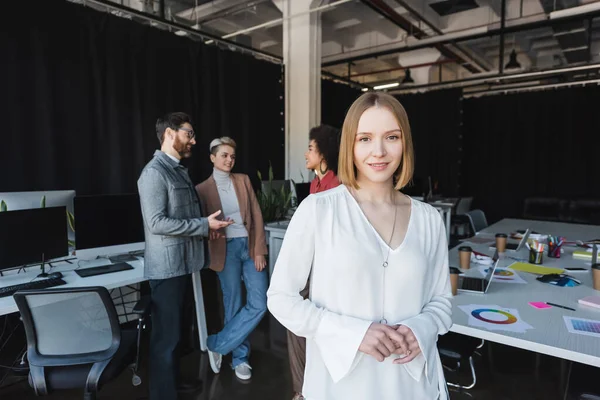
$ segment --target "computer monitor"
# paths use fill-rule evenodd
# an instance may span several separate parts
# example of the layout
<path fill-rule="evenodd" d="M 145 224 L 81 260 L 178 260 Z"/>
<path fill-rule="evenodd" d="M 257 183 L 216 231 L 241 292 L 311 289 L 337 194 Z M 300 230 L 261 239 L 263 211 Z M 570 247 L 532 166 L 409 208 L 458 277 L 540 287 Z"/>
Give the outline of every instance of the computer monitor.
<path fill-rule="evenodd" d="M 92 259 L 99 256 L 116 255 L 144 249 L 145 241 L 143 222 L 140 204 L 139 194 L 129 194 L 84 196 L 77 196 L 74 201 L 75 215 L 75 230 L 77 233 L 76 252 L 78 259 Z"/>
<path fill-rule="evenodd" d="M 43 262 L 62 257 L 68 256 L 69 252 L 68 245 L 67 227 L 65 223 L 66 208 L 62 206 L 0 212 L 0 270 L 4 270 Z"/>
<path fill-rule="evenodd" d="M 70 213 L 74 214 L 74 206 L 73 201 L 76 194 L 75 190 L 53 190 L 51 191 L 38 191 L 16 192 L 0 192 L 0 201 L 4 200 L 7 206 L 8 211 L 41 208 L 41 199 L 45 196 L 45 203 L 46 207 L 56 207 L 65 206 Z M 67 229 L 69 240 L 75 241 L 75 233 L 69 228 L 65 213 L 65 222 L 67 225 Z"/>

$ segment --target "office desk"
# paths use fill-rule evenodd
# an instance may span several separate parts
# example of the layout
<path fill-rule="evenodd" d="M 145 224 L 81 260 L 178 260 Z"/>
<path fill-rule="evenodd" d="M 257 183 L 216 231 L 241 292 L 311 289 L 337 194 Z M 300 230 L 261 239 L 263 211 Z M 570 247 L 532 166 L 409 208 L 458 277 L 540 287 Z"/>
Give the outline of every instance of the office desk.
<path fill-rule="evenodd" d="M 269 223 L 265 225 L 265 230 L 268 236 L 269 254 L 268 266 L 269 270 L 269 280 L 272 275 L 277 258 L 282 245 L 286 230 L 289 224 L 289 219 L 284 221 L 276 222 Z"/>
<path fill-rule="evenodd" d="M 600 321 L 600 310 L 580 305 L 578 299 L 591 295 L 600 295 L 600 291 L 595 291 L 592 287 L 591 272 L 567 273 L 581 281 L 582 285 L 575 287 L 558 287 L 537 281 L 536 276 L 525 272 L 517 271 L 518 275 L 525 280 L 528 284 L 509 284 L 493 279 L 487 294 L 458 293 L 453 299 L 453 325 L 450 331 L 478 338 L 593 366 L 600 367 L 600 338 L 569 333 L 562 316 L 569 316 Z M 489 305 L 518 309 L 521 319 L 535 328 L 522 333 L 516 333 L 504 331 L 494 331 L 468 325 L 468 315 L 457 306 L 470 304 Z M 595 226 L 510 219 L 505 219 L 485 229 L 479 236 L 488 235 L 494 242 L 493 235 L 500 232 L 509 234 L 518 230 L 530 228 L 542 234 L 560 235 L 572 240 L 588 240 L 600 236 L 600 227 Z M 582 267 L 590 269 L 590 262 L 572 258 L 574 247 L 564 247 L 564 252 L 559 259 L 548 258 L 545 252 L 542 265 L 550 267 Z M 518 252 L 507 252 L 501 259 L 497 267 L 506 267 L 516 261 L 508 257 L 527 259 L 528 253 L 526 248 Z M 532 307 L 527 303 L 535 301 L 548 301 L 576 309 L 576 311 L 555 308 L 539 310 Z M 474 250 L 491 256 L 494 252 L 488 245 L 469 243 Z M 450 266 L 458 266 L 458 245 L 449 252 Z M 467 275 L 481 276 L 478 271 L 473 270 L 479 265 L 472 263 Z"/>
<path fill-rule="evenodd" d="M 138 257 L 138 261 L 129 262 L 135 269 L 83 278 L 73 271 L 78 265 L 78 260 L 73 260 L 71 265 L 65 262 L 56 263 L 56 266 L 51 269 L 46 268 L 46 272 L 61 272 L 67 284 L 56 287 L 59 288 L 79 287 L 88 286 L 103 286 L 109 290 L 146 281 L 144 274 L 143 259 Z M 196 316 L 199 328 L 200 349 L 205 352 L 207 333 L 204 304 L 200 273 L 192 273 L 192 278 L 196 308 Z M 40 273 L 40 267 L 28 267 L 26 272 L 16 273 L 16 270 L 7 272 L 0 279 L 0 287 L 29 282 Z M 12 296 L 0 298 L 0 316 L 19 311 Z M 81 261 L 79 269 L 109 264 L 111 263 L 106 258 L 88 261 Z"/>

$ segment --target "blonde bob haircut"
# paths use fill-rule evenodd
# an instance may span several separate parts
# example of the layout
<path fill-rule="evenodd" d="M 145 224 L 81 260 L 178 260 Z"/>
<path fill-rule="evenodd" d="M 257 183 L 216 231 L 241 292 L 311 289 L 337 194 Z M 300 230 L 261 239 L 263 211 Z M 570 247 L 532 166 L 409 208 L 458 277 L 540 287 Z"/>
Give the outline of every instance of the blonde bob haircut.
<path fill-rule="evenodd" d="M 403 146 L 402 160 L 397 170 L 394 174 L 394 179 L 395 189 L 399 190 L 405 187 L 412 179 L 414 170 L 414 152 L 410 127 L 407 115 L 404 108 L 397 99 L 390 95 L 380 92 L 369 92 L 362 95 L 353 103 L 348 111 L 343 124 L 340 147 L 340 152 L 338 166 L 338 177 L 342 184 L 355 189 L 359 189 L 356 179 L 357 173 L 354 163 L 354 157 L 353 153 L 359 121 L 363 113 L 368 109 L 372 107 L 385 107 L 395 116 L 401 131 L 401 138 Z"/>
<path fill-rule="evenodd" d="M 220 146 L 225 145 L 232 147 L 235 151 L 236 147 L 236 143 L 232 138 L 224 136 L 225 137 L 217 138 L 212 140 L 209 146 L 211 154 L 216 155 L 219 150 Z"/>

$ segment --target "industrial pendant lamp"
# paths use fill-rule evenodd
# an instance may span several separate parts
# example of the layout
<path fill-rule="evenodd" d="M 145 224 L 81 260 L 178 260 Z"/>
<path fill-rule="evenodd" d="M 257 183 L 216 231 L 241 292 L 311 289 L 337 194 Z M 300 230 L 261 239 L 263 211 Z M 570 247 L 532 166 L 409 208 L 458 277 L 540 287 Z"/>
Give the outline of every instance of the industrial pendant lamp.
<path fill-rule="evenodd" d="M 515 50 L 514 47 L 512 51 L 510 54 L 509 58 L 509 62 L 506 64 L 505 69 L 519 69 L 522 67 L 521 66 L 517 59 L 517 55 Z"/>
<path fill-rule="evenodd" d="M 402 84 L 409 84 L 414 83 L 414 79 L 411 76 L 410 68 L 405 70 L 405 75 L 402 81 Z"/>

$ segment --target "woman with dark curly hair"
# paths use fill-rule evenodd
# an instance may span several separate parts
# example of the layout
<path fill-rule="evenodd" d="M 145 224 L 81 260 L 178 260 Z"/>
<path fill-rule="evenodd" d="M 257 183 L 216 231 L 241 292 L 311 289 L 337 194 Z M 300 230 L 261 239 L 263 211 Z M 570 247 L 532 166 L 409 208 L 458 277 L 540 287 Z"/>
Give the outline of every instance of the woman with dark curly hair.
<path fill-rule="evenodd" d="M 318 193 L 338 186 L 339 182 L 337 175 L 337 171 L 340 141 L 340 134 L 339 130 L 328 125 L 321 125 L 311 129 L 309 136 L 309 144 L 307 152 L 305 153 L 306 167 L 311 170 L 314 170 L 316 175 L 311 183 L 310 190 L 310 194 Z"/>
<path fill-rule="evenodd" d="M 310 188 L 310 194 L 319 193 L 337 187 L 340 183 L 337 176 L 337 172 L 340 142 L 340 131 L 328 125 L 321 125 L 311 129 L 309 136 L 309 143 L 308 150 L 305 154 L 307 168 L 315 171 L 316 176 L 311 183 Z M 301 395 L 304 378 L 306 345 L 306 339 L 295 335 L 289 331 L 287 332 L 288 344 L 288 350 L 292 375 L 293 387 L 295 394 L 292 400 L 301 400 L 305 398 Z M 306 300 L 309 292 L 309 283 L 308 281 L 306 287 L 300 293 Z"/>

